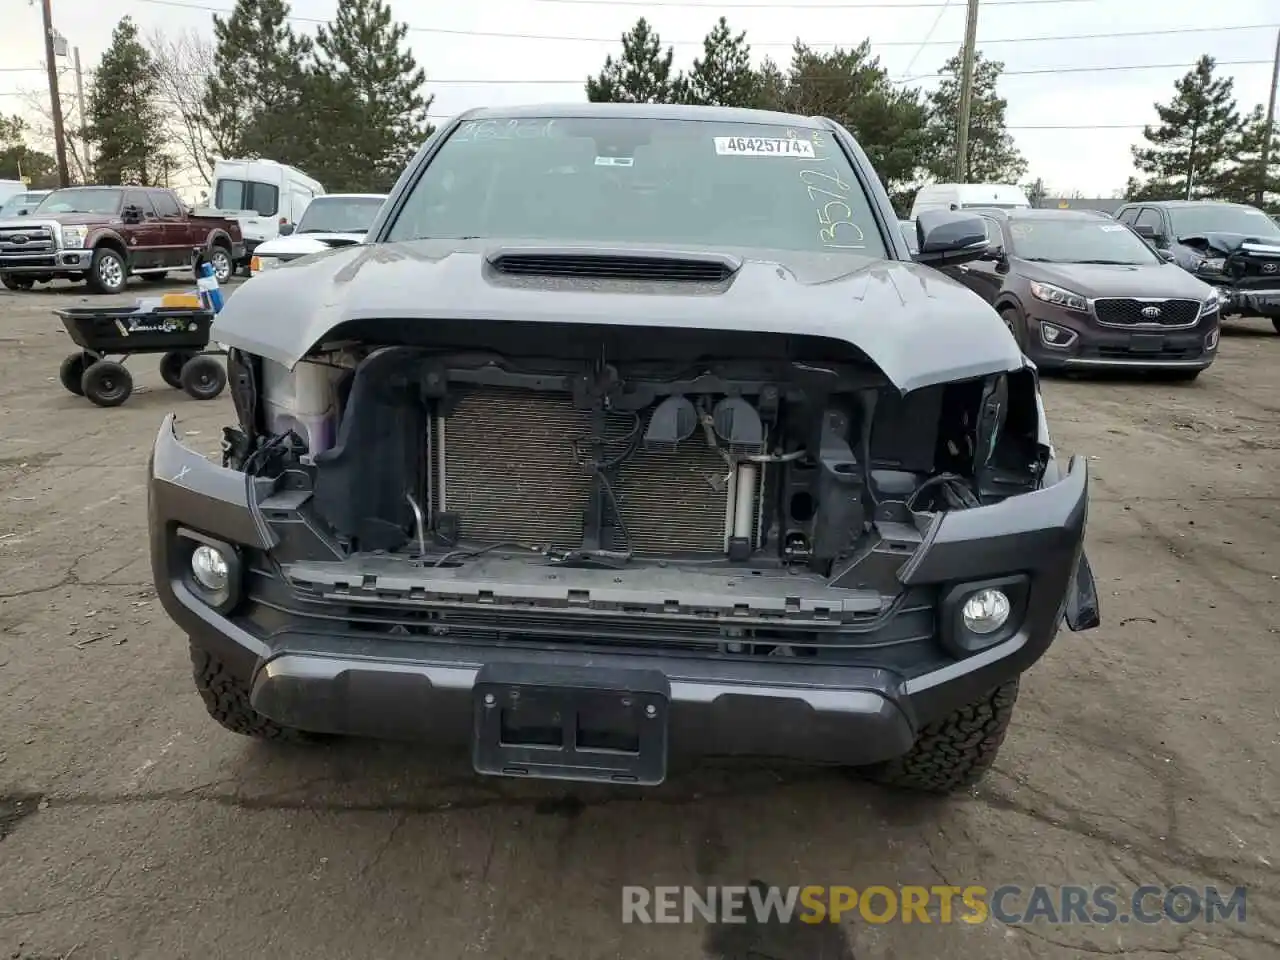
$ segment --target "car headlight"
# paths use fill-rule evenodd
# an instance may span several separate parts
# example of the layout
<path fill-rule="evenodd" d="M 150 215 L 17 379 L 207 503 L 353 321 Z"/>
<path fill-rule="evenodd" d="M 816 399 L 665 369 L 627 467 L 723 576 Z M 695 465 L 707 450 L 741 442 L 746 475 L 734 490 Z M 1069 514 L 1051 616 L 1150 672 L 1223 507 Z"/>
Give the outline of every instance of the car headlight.
<path fill-rule="evenodd" d="M 1199 314 L 1200 317 L 1204 317 L 1220 309 L 1225 300 L 1224 294 L 1217 288 L 1212 288 L 1210 293 L 1206 299 L 1202 302 Z"/>
<path fill-rule="evenodd" d="M 1085 297 L 1071 291 L 1046 283 L 1031 281 L 1030 288 L 1033 296 L 1042 301 L 1086 313 L 1088 309 L 1088 303 Z"/>
<path fill-rule="evenodd" d="M 66 248 L 82 248 L 85 244 L 89 230 L 88 226 L 79 225 L 74 226 L 63 226 L 61 229 L 61 238 L 62 246 Z"/>
<path fill-rule="evenodd" d="M 279 267 L 284 262 L 277 258 L 268 256 L 260 256 L 256 255 L 251 258 L 250 267 L 251 274 L 255 274 Z"/>
<path fill-rule="evenodd" d="M 1206 258 L 1200 261 L 1197 267 L 1197 271 L 1205 273 L 1222 273 L 1225 265 L 1225 258 Z"/>

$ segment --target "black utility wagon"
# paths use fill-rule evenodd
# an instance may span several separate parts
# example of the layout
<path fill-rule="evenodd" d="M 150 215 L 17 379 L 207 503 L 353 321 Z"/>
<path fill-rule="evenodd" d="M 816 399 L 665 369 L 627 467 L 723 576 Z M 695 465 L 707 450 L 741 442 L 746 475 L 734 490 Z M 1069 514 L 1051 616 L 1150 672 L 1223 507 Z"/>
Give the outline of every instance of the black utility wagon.
<path fill-rule="evenodd" d="M 68 355 L 61 364 L 59 378 L 65 389 L 106 408 L 123 404 L 133 392 L 133 381 L 123 362 L 132 354 L 162 354 L 159 370 L 166 383 L 198 400 L 214 399 L 225 389 L 226 371 L 209 349 L 209 331 L 215 315 L 207 309 L 165 308 L 142 312 L 135 307 L 114 307 L 66 308 L 55 311 L 62 320 L 68 334 L 81 351 Z M 109 356 L 119 357 L 119 361 L 108 360 Z"/>

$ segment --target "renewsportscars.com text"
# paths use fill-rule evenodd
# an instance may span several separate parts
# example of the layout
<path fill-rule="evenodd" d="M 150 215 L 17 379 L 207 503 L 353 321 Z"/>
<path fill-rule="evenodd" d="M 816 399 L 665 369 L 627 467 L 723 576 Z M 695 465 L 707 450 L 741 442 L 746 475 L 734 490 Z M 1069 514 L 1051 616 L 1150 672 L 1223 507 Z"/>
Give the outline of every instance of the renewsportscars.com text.
<path fill-rule="evenodd" d="M 794 886 L 785 888 L 755 885 L 699 888 L 674 886 L 627 886 L 622 888 L 622 918 L 624 923 L 692 923 L 698 921 L 724 923 L 824 923 L 857 918 L 866 923 L 980 924 L 993 919 L 1010 926 L 1038 922 L 1053 924 L 1140 924 L 1245 921 L 1245 888 L 1142 885 L 1125 894 L 1114 885 L 955 886 L 943 885 L 921 886 Z"/>

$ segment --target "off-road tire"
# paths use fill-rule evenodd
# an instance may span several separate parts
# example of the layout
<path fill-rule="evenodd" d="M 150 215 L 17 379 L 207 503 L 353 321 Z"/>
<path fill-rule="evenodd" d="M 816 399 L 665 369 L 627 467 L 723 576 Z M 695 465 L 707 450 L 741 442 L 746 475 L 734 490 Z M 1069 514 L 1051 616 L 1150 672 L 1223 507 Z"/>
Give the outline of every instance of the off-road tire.
<path fill-rule="evenodd" d="M 905 755 L 867 769 L 865 773 L 874 780 L 888 785 L 932 793 L 945 794 L 968 788 L 979 782 L 994 763 L 1009 726 L 1017 697 L 1019 681 L 1015 679 L 1001 685 L 982 698 L 923 728 L 911 750 Z"/>
<path fill-rule="evenodd" d="M 301 732 L 281 725 L 262 715 L 251 706 L 249 685 L 229 671 L 221 661 L 194 644 L 189 644 L 190 655 L 195 685 L 210 716 L 224 728 L 234 733 L 263 740 L 296 741 L 305 737 Z"/>

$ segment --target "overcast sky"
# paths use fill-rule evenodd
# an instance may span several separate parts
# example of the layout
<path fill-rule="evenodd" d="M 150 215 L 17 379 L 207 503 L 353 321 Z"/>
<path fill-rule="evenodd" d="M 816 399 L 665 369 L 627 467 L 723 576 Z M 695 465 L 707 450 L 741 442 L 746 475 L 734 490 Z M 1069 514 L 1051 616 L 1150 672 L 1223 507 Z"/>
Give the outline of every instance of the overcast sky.
<path fill-rule="evenodd" d="M 1040 176 L 1054 192 L 1106 196 L 1121 188 L 1131 171 L 1129 146 L 1154 117 L 1152 102 L 1168 100 L 1174 81 L 1204 52 L 1218 58 L 1221 72 L 1234 77 L 1241 112 L 1267 100 L 1280 11 L 1280 0 L 1239 0 L 1214 5 L 1188 0 L 983 0 L 978 27 L 978 49 L 1007 66 L 1000 90 L 1009 102 L 1008 122 L 1033 176 Z M 930 76 L 962 45 L 966 0 L 807 0 L 787 5 L 748 0 L 731 3 L 694 0 L 478 0 L 460 5 L 422 0 L 392 0 L 394 15 L 410 25 L 414 54 L 427 71 L 434 115 L 446 116 L 476 105 L 582 100 L 584 79 L 621 47 L 617 39 L 645 10 L 666 44 L 674 44 L 677 66 L 686 67 L 699 52 L 701 38 L 722 13 L 736 30 L 745 30 L 757 61 L 768 55 L 784 63 L 795 37 L 819 49 L 871 39 L 873 51 L 895 78 Z M 86 72 L 96 64 L 119 17 L 130 14 L 144 31 L 194 28 L 211 33 L 211 11 L 230 9 L 233 0 L 53 0 L 55 26 L 80 52 Z M 0 112 L 25 112 L 21 91 L 45 90 L 40 7 L 26 0 L 2 0 L 4 30 L 0 37 Z M 294 28 L 308 33 L 334 12 L 337 0 L 293 0 Z M 1080 72 L 1080 68 L 1175 64 L 1163 69 Z M 71 70 L 65 69 L 65 90 L 75 89 Z"/>

